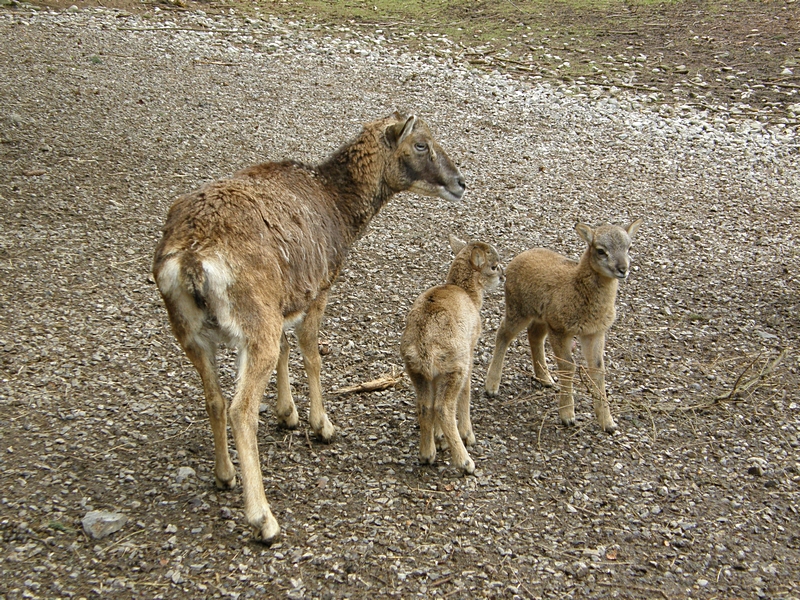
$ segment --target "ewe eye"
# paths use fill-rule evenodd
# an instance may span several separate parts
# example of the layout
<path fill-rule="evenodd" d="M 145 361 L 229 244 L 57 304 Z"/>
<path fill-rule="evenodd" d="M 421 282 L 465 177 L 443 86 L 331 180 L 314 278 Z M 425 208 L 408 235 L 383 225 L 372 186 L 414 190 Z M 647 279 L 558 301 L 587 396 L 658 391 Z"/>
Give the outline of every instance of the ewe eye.
<path fill-rule="evenodd" d="M 416 143 L 415 145 L 415 149 L 419 152 L 423 152 L 427 151 L 428 147 L 428 145 L 424 143 Z"/>

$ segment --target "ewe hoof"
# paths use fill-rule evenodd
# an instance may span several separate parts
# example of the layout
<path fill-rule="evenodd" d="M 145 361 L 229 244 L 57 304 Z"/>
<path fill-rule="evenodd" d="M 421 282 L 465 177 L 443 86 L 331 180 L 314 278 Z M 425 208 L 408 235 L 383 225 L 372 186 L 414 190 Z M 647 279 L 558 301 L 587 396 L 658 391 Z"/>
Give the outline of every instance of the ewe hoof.
<path fill-rule="evenodd" d="M 467 435 L 462 436 L 463 443 L 467 446 L 471 446 L 475 444 L 476 443 L 476 439 L 474 434 L 472 430 L 471 430 L 465 434 Z"/>
<path fill-rule="evenodd" d="M 575 426 L 576 422 L 574 415 L 573 417 L 561 418 L 562 424 L 566 427 L 571 427 Z"/>
<path fill-rule="evenodd" d="M 492 398 L 497 396 L 499 391 L 499 386 L 495 387 L 486 386 L 485 391 L 486 396 Z"/>
<path fill-rule="evenodd" d="M 316 435 L 319 440 L 325 443 L 330 443 L 333 439 L 335 435 L 335 428 L 326 416 L 323 421 L 321 425 L 317 427 L 313 427 Z"/>

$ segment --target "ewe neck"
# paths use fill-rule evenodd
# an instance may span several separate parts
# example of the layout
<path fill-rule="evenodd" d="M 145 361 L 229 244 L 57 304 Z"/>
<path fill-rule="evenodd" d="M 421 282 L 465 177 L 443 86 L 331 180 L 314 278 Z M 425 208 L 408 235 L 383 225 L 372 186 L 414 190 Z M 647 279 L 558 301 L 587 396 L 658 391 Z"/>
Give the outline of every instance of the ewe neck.
<path fill-rule="evenodd" d="M 374 132 L 365 132 L 359 138 L 341 148 L 325 162 L 318 166 L 316 170 L 325 186 L 330 191 L 336 206 L 344 222 L 354 233 L 354 239 L 358 238 L 374 216 L 394 193 L 383 180 L 383 174 L 385 158 L 381 153 L 382 143 L 375 137 Z"/>

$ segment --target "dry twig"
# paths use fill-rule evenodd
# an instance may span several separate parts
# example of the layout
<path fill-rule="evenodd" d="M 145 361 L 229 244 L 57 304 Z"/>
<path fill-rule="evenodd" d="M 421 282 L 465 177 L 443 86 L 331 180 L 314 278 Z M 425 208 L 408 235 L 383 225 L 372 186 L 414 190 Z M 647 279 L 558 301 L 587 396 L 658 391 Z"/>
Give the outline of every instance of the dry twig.
<path fill-rule="evenodd" d="M 399 374 L 389 373 L 382 375 L 376 379 L 352 386 L 341 388 L 335 392 L 338 396 L 356 393 L 362 393 L 386 390 L 386 389 L 397 386 L 403 378 L 404 373 L 401 371 Z"/>

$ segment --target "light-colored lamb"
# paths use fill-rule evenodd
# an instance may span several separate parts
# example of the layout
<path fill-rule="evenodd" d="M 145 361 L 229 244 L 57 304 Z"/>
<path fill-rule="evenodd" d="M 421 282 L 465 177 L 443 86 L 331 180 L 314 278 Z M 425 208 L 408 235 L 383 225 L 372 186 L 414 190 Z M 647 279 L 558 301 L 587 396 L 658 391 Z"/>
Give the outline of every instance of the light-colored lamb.
<path fill-rule="evenodd" d="M 315 168 L 291 161 L 253 166 L 177 199 L 169 211 L 162 238 L 155 252 L 153 271 L 176 337 L 202 378 L 215 446 L 215 477 L 219 488 L 235 486 L 235 472 L 227 447 L 226 414 L 229 418 L 241 470 L 246 520 L 264 543 L 272 541 L 280 531 L 265 496 L 257 444 L 258 407 L 273 370 L 277 369 L 277 419 L 289 428 L 298 425 L 298 415 L 289 387 L 287 328 L 294 326 L 308 377 L 311 426 L 322 441 L 331 440 L 335 431 L 325 412 L 321 394 L 318 331 L 330 289 L 352 245 L 359 239 L 376 213 L 396 193 L 406 190 L 458 201 L 466 190 L 463 178 L 421 119 L 397 114 L 365 125 L 360 134 Z M 220 387 L 215 356 L 219 342 L 237 349 L 238 372 L 234 398 L 229 407 Z"/>
<path fill-rule="evenodd" d="M 586 251 L 577 263 L 547 249 L 531 249 L 520 254 L 509 263 L 506 273 L 505 296 L 506 311 L 497 333 L 494 352 L 484 385 L 489 396 L 497 395 L 505 355 L 509 345 L 523 328 L 527 329 L 536 380 L 548 386 L 554 384 L 545 365 L 544 342 L 548 336 L 555 355 L 561 386 L 558 401 L 560 418 L 565 425 L 574 425 L 573 379 L 576 366 L 572 356 L 573 338 L 577 336 L 587 361 L 595 414 L 602 429 L 610 433 L 617 429 L 610 410 L 605 389 L 604 345 L 606 333 L 616 317 L 615 303 L 619 280 L 627 279 L 630 263 L 629 251 L 631 241 L 643 220 L 637 219 L 626 227 L 604 224 L 596 228 L 580 223 L 574 228 L 587 245 Z"/>
<path fill-rule="evenodd" d="M 482 242 L 474 241 L 468 244 L 450 235 L 450 245 L 456 255 L 449 270 L 445 284 L 430 288 L 416 299 L 409 313 L 400 348 L 407 372 L 415 387 L 420 434 L 420 459 L 423 464 L 432 464 L 436 458 L 435 432 L 441 431 L 450 450 L 452 465 L 466 473 L 474 473 L 475 465 L 464 446 L 474 444 L 475 439 L 470 418 L 470 386 L 474 351 L 481 332 L 480 310 L 483 303 L 484 291 L 497 286 L 503 277 L 498 255 L 494 248 Z"/>

